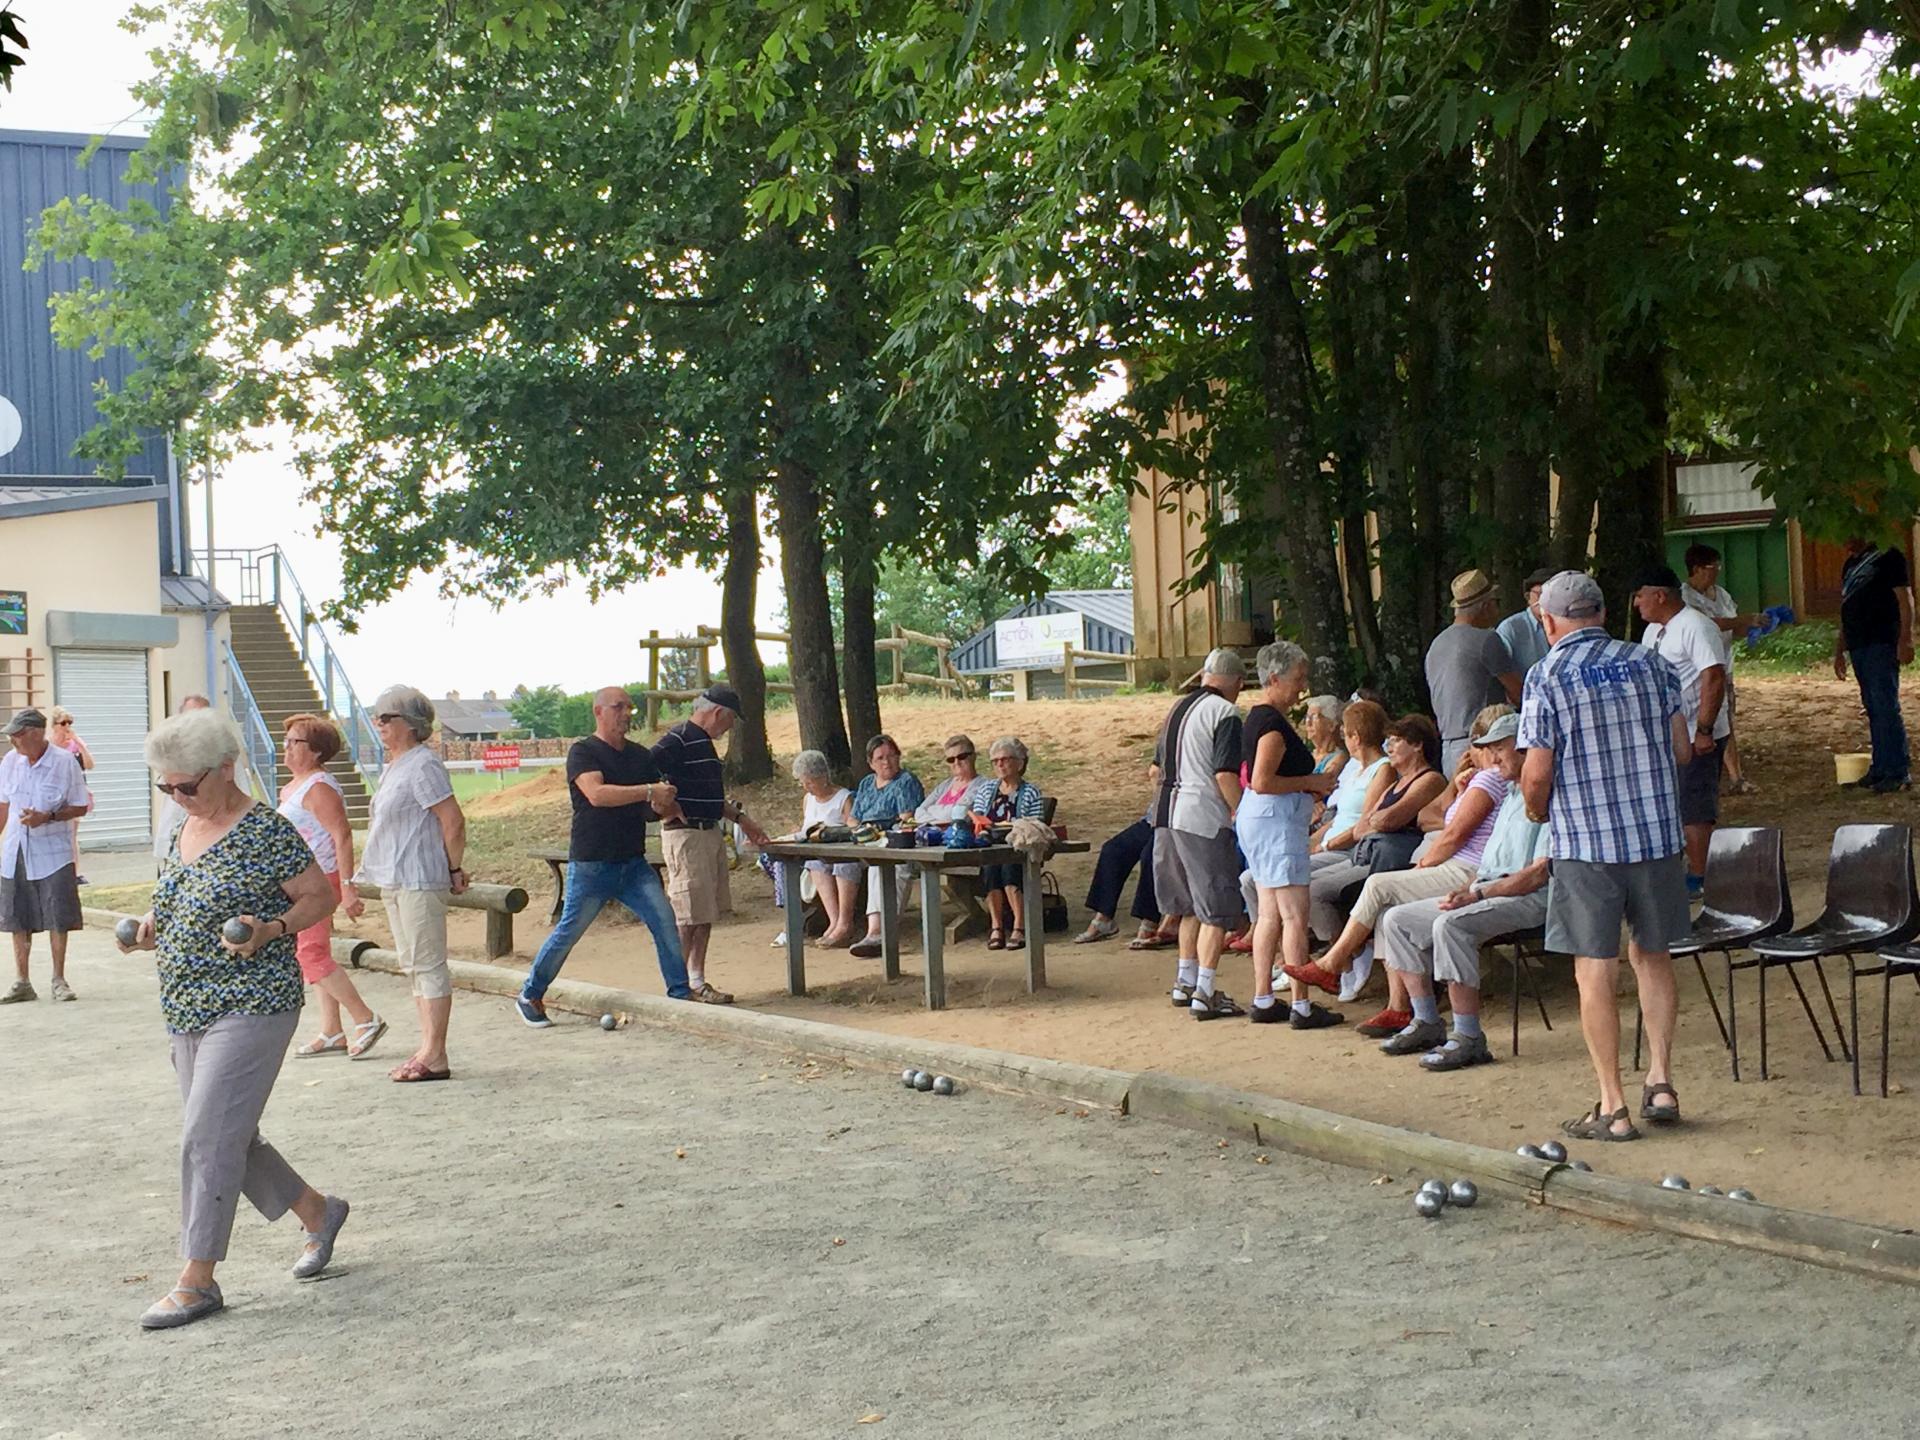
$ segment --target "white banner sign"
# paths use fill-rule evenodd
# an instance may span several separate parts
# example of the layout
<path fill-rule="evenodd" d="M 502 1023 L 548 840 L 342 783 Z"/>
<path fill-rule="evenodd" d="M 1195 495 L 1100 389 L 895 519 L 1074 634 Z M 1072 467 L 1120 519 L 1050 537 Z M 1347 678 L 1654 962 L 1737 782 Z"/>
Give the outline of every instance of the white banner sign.
<path fill-rule="evenodd" d="M 1085 646 L 1085 616 L 1078 611 L 1002 619 L 995 622 L 997 664 L 1004 669 L 1050 668 L 1061 663 L 1061 649 L 1069 643 L 1079 649 Z"/>

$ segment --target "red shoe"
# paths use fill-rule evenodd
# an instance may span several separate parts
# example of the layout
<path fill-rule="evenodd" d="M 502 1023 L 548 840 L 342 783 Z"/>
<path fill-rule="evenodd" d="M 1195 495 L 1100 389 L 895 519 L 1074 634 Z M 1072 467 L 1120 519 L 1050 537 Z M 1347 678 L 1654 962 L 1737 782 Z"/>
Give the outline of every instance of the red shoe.
<path fill-rule="evenodd" d="M 1282 966 L 1283 971 L 1289 978 L 1312 987 L 1317 987 L 1329 994 L 1338 996 L 1340 987 L 1340 977 L 1325 970 L 1316 961 L 1299 966 Z"/>
<path fill-rule="evenodd" d="M 1236 954 L 1251 954 L 1253 949 L 1253 943 L 1251 931 L 1247 931 L 1226 941 L 1225 949 Z"/>
<path fill-rule="evenodd" d="M 1356 1029 L 1358 1033 L 1369 1038 L 1379 1039 L 1398 1033 L 1413 1021 L 1411 1012 L 1384 1009 Z"/>

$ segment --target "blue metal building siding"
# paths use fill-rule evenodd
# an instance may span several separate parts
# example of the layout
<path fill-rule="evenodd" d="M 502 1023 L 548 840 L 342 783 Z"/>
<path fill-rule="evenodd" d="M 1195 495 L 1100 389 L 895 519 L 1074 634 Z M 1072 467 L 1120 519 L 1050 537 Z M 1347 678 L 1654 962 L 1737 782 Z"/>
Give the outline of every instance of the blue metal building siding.
<path fill-rule="evenodd" d="M 111 266 L 83 259 L 71 262 L 43 261 L 36 271 L 23 268 L 43 211 L 70 197 L 91 196 L 122 209 L 138 197 L 165 208 L 169 197 L 161 187 L 129 183 L 127 164 L 144 142 L 137 138 L 106 139 L 83 167 L 77 163 L 91 140 L 86 136 L 0 130 L 0 392 L 19 412 L 23 428 L 18 445 L 0 460 L 0 485 L 29 476 L 75 483 L 97 477 L 94 463 L 74 457 L 73 446 L 99 420 L 93 392 L 101 380 L 113 391 L 122 387 L 135 365 L 125 352 L 115 348 L 96 361 L 84 351 L 64 348 L 53 339 L 49 299 L 87 279 L 99 287 L 111 284 Z M 156 432 L 128 463 L 126 484 L 168 484 L 165 437 Z M 170 571 L 172 511 L 165 504 L 160 507 L 162 570 Z"/>
<path fill-rule="evenodd" d="M 1084 614 L 1087 649 L 1130 655 L 1133 649 L 1133 634 L 1096 619 L 1085 606 L 1063 601 L 1051 595 L 1034 602 L 1007 610 L 998 619 L 1013 619 L 1031 615 L 1066 613 L 1078 610 Z M 963 674 L 991 674 L 998 669 L 996 629 L 990 624 L 955 649 L 951 657 L 955 670 Z"/>

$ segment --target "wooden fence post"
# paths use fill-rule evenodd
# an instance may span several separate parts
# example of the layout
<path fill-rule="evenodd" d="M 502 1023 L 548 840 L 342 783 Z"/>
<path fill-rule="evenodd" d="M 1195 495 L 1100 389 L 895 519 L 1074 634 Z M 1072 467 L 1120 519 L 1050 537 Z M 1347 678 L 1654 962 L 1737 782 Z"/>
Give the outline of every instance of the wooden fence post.
<path fill-rule="evenodd" d="M 894 685 L 905 687 L 905 645 L 894 646 L 892 656 L 892 680 Z M 891 637 L 899 641 L 902 637 L 901 626 L 896 622 L 891 625 Z"/>
<path fill-rule="evenodd" d="M 1071 642 L 1064 642 L 1062 650 L 1062 665 L 1064 698 L 1071 700 L 1076 698 L 1074 662 L 1074 647 Z"/>
<path fill-rule="evenodd" d="M 646 706 L 646 730 L 649 734 L 657 732 L 660 718 L 658 693 L 659 685 L 660 650 L 657 645 L 649 648 L 648 677 L 648 692 Z M 649 633 L 649 639 L 658 641 L 659 631 L 653 628 Z"/>

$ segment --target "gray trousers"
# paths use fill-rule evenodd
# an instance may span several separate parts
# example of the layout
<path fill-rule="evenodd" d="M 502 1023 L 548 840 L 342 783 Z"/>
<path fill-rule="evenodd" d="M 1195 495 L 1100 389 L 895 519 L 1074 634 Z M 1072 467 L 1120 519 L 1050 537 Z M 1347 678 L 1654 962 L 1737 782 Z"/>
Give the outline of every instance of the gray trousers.
<path fill-rule="evenodd" d="M 1327 943 L 1338 937 L 1345 925 L 1347 913 L 1338 903 L 1341 893 L 1350 886 L 1366 879 L 1370 872 L 1367 867 L 1352 862 L 1349 852 L 1341 852 L 1341 858 L 1322 864 L 1316 856 L 1309 883 L 1309 927 L 1313 935 Z"/>
<path fill-rule="evenodd" d="M 224 1259 L 241 1194 L 270 1222 L 285 1214 L 306 1189 L 305 1182 L 259 1134 L 258 1124 L 299 1021 L 298 1010 L 267 1016 L 229 1015 L 202 1031 L 171 1035 L 172 1059 L 183 1098 L 181 1258 L 216 1262 Z"/>
<path fill-rule="evenodd" d="M 1376 935 L 1385 965 L 1402 973 L 1428 973 L 1441 982 L 1458 984 L 1478 990 L 1481 984 L 1480 951 L 1486 940 L 1545 923 L 1547 892 L 1545 887 L 1528 895 L 1487 899 L 1453 911 L 1441 912 L 1439 896 L 1398 905 L 1384 911 Z"/>

